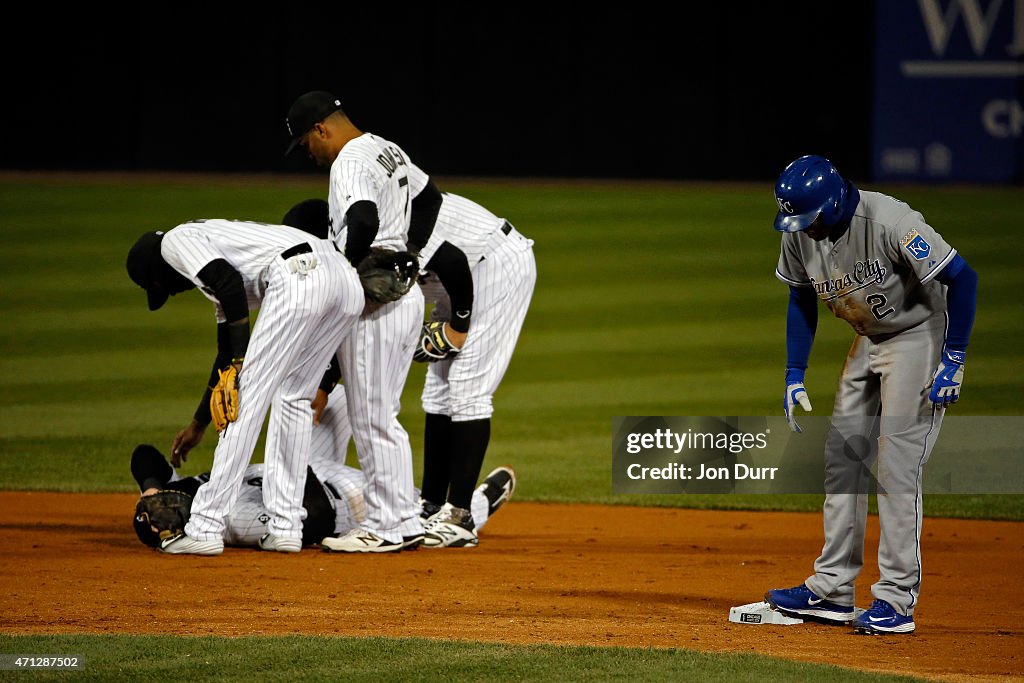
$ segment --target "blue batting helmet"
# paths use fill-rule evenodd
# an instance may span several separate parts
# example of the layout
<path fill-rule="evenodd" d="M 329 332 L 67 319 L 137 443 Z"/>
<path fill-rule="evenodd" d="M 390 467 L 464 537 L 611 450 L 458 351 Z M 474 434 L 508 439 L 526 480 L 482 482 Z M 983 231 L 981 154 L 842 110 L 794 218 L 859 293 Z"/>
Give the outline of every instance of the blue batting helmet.
<path fill-rule="evenodd" d="M 818 155 L 807 155 L 799 158 L 788 165 L 779 176 L 775 186 L 775 194 L 779 209 L 774 224 L 775 230 L 782 232 L 799 232 L 809 227 L 820 215 L 825 225 L 830 227 L 836 223 L 841 215 L 846 194 L 846 183 L 829 160 Z"/>

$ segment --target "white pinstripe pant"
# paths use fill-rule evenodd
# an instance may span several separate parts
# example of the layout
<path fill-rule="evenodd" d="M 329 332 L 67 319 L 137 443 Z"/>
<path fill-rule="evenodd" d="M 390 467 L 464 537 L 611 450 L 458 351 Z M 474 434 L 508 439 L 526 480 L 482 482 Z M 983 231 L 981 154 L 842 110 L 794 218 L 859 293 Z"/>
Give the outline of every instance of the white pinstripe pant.
<path fill-rule="evenodd" d="M 533 242 L 513 229 L 508 235 L 496 230 L 484 259 L 473 267 L 474 293 L 474 313 L 467 338 L 459 354 L 453 359 L 429 364 L 421 399 L 424 411 L 430 414 L 448 415 L 454 422 L 487 419 L 493 414 L 492 399 L 508 367 L 529 307 L 537 276 L 536 264 L 532 249 Z M 432 311 L 432 320 L 450 320 L 450 302 L 444 293 Z"/>
<path fill-rule="evenodd" d="M 363 306 L 363 292 L 355 271 L 343 256 L 326 243 L 310 239 L 318 265 L 305 276 L 290 272 L 286 262 L 278 257 L 269 268 L 266 292 L 253 330 L 239 382 L 239 417 L 220 434 L 209 482 L 199 487 L 185 533 L 199 541 L 222 538 L 226 518 L 239 494 L 243 476 L 259 438 L 267 411 L 273 403 L 268 429 L 265 457 L 264 503 L 271 517 L 268 527 L 277 536 L 301 539 L 303 513 L 302 500 L 311 438 L 312 414 L 310 403 L 333 351 L 353 327 Z"/>
<path fill-rule="evenodd" d="M 343 342 L 338 353 L 348 405 L 348 411 L 360 467 L 367 479 L 366 496 L 367 516 L 361 527 L 392 543 L 423 531 L 414 487 L 412 451 L 408 435 L 398 419 L 401 395 L 410 367 L 424 316 L 424 300 L 420 287 L 415 287 L 398 301 L 371 309 L 361 316 L 353 331 Z"/>
<path fill-rule="evenodd" d="M 348 414 L 345 387 L 339 384 L 329 396 L 328 404 L 323 413 L 319 425 L 314 426 L 309 464 L 322 482 L 329 484 L 345 497 L 355 489 L 362 493 L 366 487 L 366 481 L 362 471 L 344 465 L 348 444 L 352 434 Z M 475 490 L 471 500 L 471 511 L 477 530 L 482 530 L 489 518 L 489 502 L 481 491 Z M 351 502 L 347 511 L 339 510 L 335 533 L 343 534 L 356 525 L 355 518 L 365 516 L 365 505 L 353 511 Z M 414 488 L 414 496 L 419 497 L 419 490 Z M 343 520 L 343 512 L 347 515 Z"/>

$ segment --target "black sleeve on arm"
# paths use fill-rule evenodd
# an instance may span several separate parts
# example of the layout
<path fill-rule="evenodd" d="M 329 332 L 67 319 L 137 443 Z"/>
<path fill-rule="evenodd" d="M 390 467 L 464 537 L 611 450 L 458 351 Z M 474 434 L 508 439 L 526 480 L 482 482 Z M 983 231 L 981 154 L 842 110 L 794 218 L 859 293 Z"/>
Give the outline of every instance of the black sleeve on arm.
<path fill-rule="evenodd" d="M 331 393 L 341 378 L 341 374 L 340 365 L 336 354 L 331 356 L 331 361 L 329 367 L 322 378 L 319 388 L 329 394 Z"/>
<path fill-rule="evenodd" d="M 219 379 L 219 370 L 230 364 L 233 356 L 231 350 L 229 324 L 220 322 L 217 326 L 217 335 L 218 353 L 214 361 L 204 394 L 194 414 L 194 418 L 200 425 L 207 426 L 212 420 L 210 409 L 210 400 L 212 393 L 212 389 L 217 383 Z"/>
<path fill-rule="evenodd" d="M 243 281 L 239 272 L 226 261 L 222 259 L 217 259 L 204 266 L 197 276 L 212 292 L 220 303 L 228 324 L 227 332 L 230 343 L 231 358 L 244 358 L 249 339 L 248 304 Z M 223 348 L 220 341 L 221 330 L 218 329 L 219 348 Z"/>
<path fill-rule="evenodd" d="M 439 190 L 432 180 L 428 180 L 427 186 L 411 201 L 411 221 L 408 236 L 409 245 L 412 250 L 418 252 L 424 248 L 434 228 L 443 199 Z"/>
<path fill-rule="evenodd" d="M 472 274 L 465 253 L 445 240 L 426 265 L 426 269 L 435 273 L 449 296 L 452 314 L 450 324 L 457 332 L 468 332 L 474 299 Z"/>
<path fill-rule="evenodd" d="M 346 256 L 352 265 L 357 266 L 367 255 L 379 229 L 379 219 L 377 207 L 374 203 L 368 200 L 360 200 L 351 205 L 346 213 L 346 223 L 348 231 L 345 249 Z"/>

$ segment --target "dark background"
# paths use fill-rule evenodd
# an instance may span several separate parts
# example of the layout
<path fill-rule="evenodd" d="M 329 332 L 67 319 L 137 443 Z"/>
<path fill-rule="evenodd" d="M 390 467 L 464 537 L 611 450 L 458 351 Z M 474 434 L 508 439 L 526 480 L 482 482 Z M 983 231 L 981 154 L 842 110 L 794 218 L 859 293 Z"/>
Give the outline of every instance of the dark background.
<path fill-rule="evenodd" d="M 293 5 L 269 9 L 196 5 L 159 12 L 141 7 L 104 18 L 96 8 L 54 11 L 30 8 L 24 22 L 8 22 L 3 52 L 6 82 L 2 166 L 11 169 L 191 170 L 269 172 L 313 170 L 307 158 L 283 158 L 285 113 L 296 95 L 321 88 L 337 94 L 356 126 L 399 142 L 422 168 L 433 174 L 572 178 L 771 179 L 794 157 L 808 153 L 826 154 L 849 177 L 867 179 L 871 163 L 872 2 L 681 3 L 670 16 L 638 3 L 607 9 L 557 4 L 550 16 L 533 8 L 486 9 L 461 3 L 371 9 L 347 5 Z"/>

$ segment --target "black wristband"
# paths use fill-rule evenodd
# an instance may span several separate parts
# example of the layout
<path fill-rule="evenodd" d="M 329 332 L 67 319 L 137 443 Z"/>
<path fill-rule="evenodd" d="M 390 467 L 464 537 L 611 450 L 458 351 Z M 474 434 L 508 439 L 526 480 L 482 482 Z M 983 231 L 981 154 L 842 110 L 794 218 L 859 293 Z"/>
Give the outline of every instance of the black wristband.
<path fill-rule="evenodd" d="M 228 324 L 227 328 L 228 340 L 231 352 L 231 357 L 233 363 L 235 359 L 241 359 L 245 357 L 250 337 L 250 331 L 248 317 L 245 320 Z"/>
<path fill-rule="evenodd" d="M 471 311 L 459 311 L 451 317 L 449 324 L 453 330 L 462 333 L 468 333 L 471 320 Z"/>
<path fill-rule="evenodd" d="M 328 369 L 323 376 L 319 388 L 324 391 L 329 395 L 340 380 L 341 374 L 340 365 L 335 354 L 332 359 Z"/>

